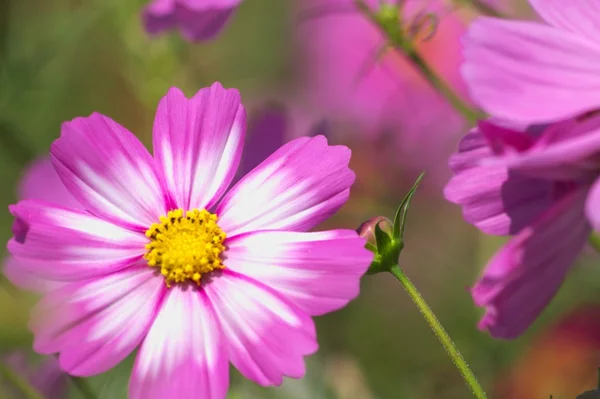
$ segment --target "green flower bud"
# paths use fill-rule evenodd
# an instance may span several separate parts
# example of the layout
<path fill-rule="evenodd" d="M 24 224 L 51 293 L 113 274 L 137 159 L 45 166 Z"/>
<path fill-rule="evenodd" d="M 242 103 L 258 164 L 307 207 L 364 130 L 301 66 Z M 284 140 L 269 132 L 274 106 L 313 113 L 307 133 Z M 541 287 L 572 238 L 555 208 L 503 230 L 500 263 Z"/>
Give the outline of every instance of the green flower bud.
<path fill-rule="evenodd" d="M 381 272 L 388 272 L 398 265 L 400 254 L 404 247 L 404 241 L 403 237 L 407 213 L 412 198 L 424 174 L 421 174 L 411 189 L 402 201 L 397 210 L 393 221 L 382 216 L 373 217 L 362 224 L 357 230 L 358 234 L 362 237 L 367 239 L 366 248 L 372 251 L 375 255 L 374 259 L 369 268 L 366 274 L 373 274 Z"/>

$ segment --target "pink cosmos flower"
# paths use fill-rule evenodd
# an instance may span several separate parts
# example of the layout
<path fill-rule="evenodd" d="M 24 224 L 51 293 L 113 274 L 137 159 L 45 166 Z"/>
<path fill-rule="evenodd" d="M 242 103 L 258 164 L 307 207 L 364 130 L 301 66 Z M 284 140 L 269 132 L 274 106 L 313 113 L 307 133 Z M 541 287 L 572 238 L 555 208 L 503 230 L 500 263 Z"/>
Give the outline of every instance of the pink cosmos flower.
<path fill-rule="evenodd" d="M 153 35 L 169 30 L 178 29 L 184 38 L 189 41 L 199 41 L 212 39 L 218 34 L 242 0 L 154 0 L 143 10 L 143 22 L 147 32 Z"/>
<path fill-rule="evenodd" d="M 51 147 L 52 162 L 65 187 L 80 205 L 79 209 L 37 200 L 24 200 L 9 208 L 20 223 L 7 247 L 15 259 L 29 272 L 41 278 L 64 282 L 61 287 L 46 294 L 36 307 L 31 326 L 35 336 L 34 349 L 43 354 L 59 353 L 60 366 L 73 375 L 88 376 L 107 371 L 139 347 L 129 387 L 130 398 L 226 398 L 229 362 L 250 379 L 264 386 L 281 384 L 283 376 L 298 378 L 304 374 L 304 357 L 318 350 L 312 317 L 341 308 L 359 293 L 359 280 L 373 259 L 363 240 L 350 230 L 305 232 L 335 213 L 346 201 L 355 176 L 348 166 L 351 151 L 341 146 L 328 146 L 325 137 L 302 137 L 285 144 L 226 192 L 240 162 L 246 119 L 239 92 L 216 83 L 188 100 L 179 89 L 171 89 L 159 104 L 153 131 L 153 157 L 127 129 L 99 113 L 63 124 L 61 137 Z"/>
<path fill-rule="evenodd" d="M 600 118 L 591 116 L 585 119 L 565 121 L 545 127 L 537 127 L 521 131 L 489 122 L 482 122 L 461 140 L 458 152 L 449 161 L 455 175 L 445 188 L 445 195 L 448 200 L 462 206 L 465 219 L 487 234 L 514 236 L 490 261 L 483 274 L 472 290 L 475 303 L 486 308 L 486 312 L 479 325 L 480 329 L 487 330 L 495 337 L 510 339 L 521 335 L 544 309 L 558 290 L 586 242 L 591 230 L 600 230 L 600 165 L 597 160 L 600 149 Z"/>
<path fill-rule="evenodd" d="M 597 68 L 600 61 L 600 3 L 595 0 L 529 0 L 530 4 L 547 23 L 502 20 L 491 18 L 481 18 L 473 22 L 465 38 L 464 51 L 466 61 L 462 69 L 462 74 L 470 89 L 473 99 L 489 113 L 496 117 L 528 124 L 554 122 L 570 118 L 586 112 L 600 108 L 600 73 Z"/>

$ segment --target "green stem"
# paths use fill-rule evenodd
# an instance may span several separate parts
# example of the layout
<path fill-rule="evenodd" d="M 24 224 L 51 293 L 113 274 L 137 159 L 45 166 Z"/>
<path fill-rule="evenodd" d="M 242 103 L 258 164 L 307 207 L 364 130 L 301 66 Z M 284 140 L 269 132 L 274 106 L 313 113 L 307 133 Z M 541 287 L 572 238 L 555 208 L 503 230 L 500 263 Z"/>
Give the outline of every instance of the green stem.
<path fill-rule="evenodd" d="M 599 254 L 600 252 L 600 237 L 595 233 L 591 233 L 589 237 L 588 236 L 588 241 L 589 245 L 595 249 Z"/>
<path fill-rule="evenodd" d="M 359 11 L 369 19 L 383 34 L 386 38 L 390 47 L 391 47 L 401 55 L 407 57 L 423 75 L 432 86 L 442 94 L 458 113 L 459 113 L 473 126 L 481 115 L 466 104 L 443 79 L 439 77 L 436 73 L 426 62 L 416 50 L 410 40 L 405 37 L 400 26 L 403 22 L 400 18 L 392 24 L 387 21 L 382 21 L 381 17 L 372 10 L 364 0 L 355 0 L 355 5 Z"/>
<path fill-rule="evenodd" d="M 84 398 L 89 399 L 98 399 L 91 388 L 88 383 L 85 379 L 73 376 L 70 376 L 70 378 L 73 383 L 78 390 L 82 395 Z"/>
<path fill-rule="evenodd" d="M 23 378 L 8 367 L 7 365 L 0 363 L 0 375 L 2 375 L 15 387 L 22 393 L 24 398 L 29 399 L 44 399 L 42 395 L 34 388 Z"/>
<path fill-rule="evenodd" d="M 470 125 L 474 125 L 480 117 L 479 113 L 471 108 L 464 102 L 460 98 L 448 84 L 433 71 L 419 53 L 414 49 L 407 51 L 394 45 L 395 50 L 405 54 L 421 72 L 434 88 L 438 89 L 439 91 L 455 109 L 458 112 L 468 121 Z"/>
<path fill-rule="evenodd" d="M 479 383 L 477 379 L 460 353 L 456 346 L 424 299 L 410 280 L 397 264 L 390 269 L 390 273 L 400 282 L 415 304 L 439 340 L 454 364 L 456 366 L 474 395 L 478 399 L 486 399 L 487 397 L 485 392 Z"/>

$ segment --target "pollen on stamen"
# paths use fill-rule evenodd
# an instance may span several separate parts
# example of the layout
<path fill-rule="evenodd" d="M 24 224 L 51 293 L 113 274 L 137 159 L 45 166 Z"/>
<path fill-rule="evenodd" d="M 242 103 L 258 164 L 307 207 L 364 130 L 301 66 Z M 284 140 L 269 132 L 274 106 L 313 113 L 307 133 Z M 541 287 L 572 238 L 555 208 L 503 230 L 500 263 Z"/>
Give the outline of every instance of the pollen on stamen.
<path fill-rule="evenodd" d="M 146 246 L 147 251 L 144 257 L 147 261 L 149 266 L 160 268 L 160 272 L 163 276 L 168 287 L 173 283 L 194 282 L 199 285 L 203 275 L 212 271 L 225 268 L 220 257 L 225 248 L 224 243 L 226 235 L 217 224 L 217 216 L 203 209 L 201 210 L 195 209 L 187 211 L 184 216 L 184 210 L 178 209 L 167 212 L 169 213 L 165 216 L 160 217 L 160 223 L 152 224 L 145 234 L 151 240 Z"/>

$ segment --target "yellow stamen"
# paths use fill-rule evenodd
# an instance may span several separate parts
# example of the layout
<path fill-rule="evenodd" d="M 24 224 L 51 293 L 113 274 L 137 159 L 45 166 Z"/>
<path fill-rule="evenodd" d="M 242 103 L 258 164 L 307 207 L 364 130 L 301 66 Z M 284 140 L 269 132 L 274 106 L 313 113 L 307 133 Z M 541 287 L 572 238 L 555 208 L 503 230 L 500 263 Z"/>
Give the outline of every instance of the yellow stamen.
<path fill-rule="evenodd" d="M 146 236 L 151 240 L 146 246 L 147 251 L 144 256 L 150 267 L 158 267 L 165 280 L 166 284 L 169 288 L 173 282 L 178 283 L 192 281 L 199 285 L 203 275 L 217 269 L 224 269 L 220 256 L 225 247 L 223 243 L 227 235 L 217 225 L 217 215 L 209 213 L 208 211 L 195 209 L 187 211 L 184 216 L 184 210 L 178 209 L 167 212 L 167 216 L 160 217 L 160 223 L 153 224 L 146 232 Z"/>

